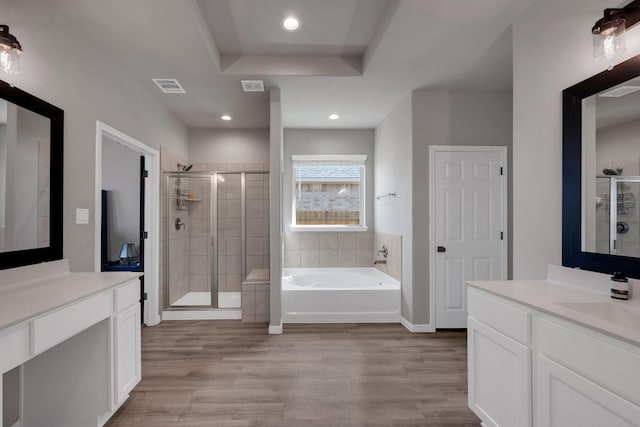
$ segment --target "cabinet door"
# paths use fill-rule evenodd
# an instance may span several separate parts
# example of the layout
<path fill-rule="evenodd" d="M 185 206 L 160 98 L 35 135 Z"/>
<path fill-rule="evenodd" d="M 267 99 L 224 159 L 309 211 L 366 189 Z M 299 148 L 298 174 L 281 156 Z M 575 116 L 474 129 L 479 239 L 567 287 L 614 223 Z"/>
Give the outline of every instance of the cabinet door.
<path fill-rule="evenodd" d="M 117 406 L 121 405 L 128 397 L 129 393 L 141 379 L 141 335 L 140 312 L 140 305 L 136 304 L 116 316 L 115 339 L 115 400 Z"/>
<path fill-rule="evenodd" d="M 592 427 L 623 427 L 640 426 L 640 408 L 626 400 L 543 356 L 536 355 L 536 408 L 535 425 L 541 427 L 562 427 L 569 426 Z"/>
<path fill-rule="evenodd" d="M 468 402 L 469 406 L 483 421 L 485 425 L 509 427 L 531 426 L 531 350 L 524 346 L 479 322 L 469 317 L 468 322 L 468 379 L 469 387 Z"/>

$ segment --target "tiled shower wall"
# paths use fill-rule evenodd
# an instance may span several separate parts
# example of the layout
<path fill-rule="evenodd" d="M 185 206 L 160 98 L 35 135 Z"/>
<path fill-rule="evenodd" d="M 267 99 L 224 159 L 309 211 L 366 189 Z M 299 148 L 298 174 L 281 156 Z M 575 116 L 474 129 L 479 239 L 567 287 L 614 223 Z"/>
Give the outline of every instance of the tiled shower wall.
<path fill-rule="evenodd" d="M 373 235 L 372 231 L 354 232 L 301 232 L 285 231 L 284 268 L 348 267 L 373 267 Z"/>
<path fill-rule="evenodd" d="M 187 201 L 187 210 L 182 212 L 188 216 L 185 221 L 188 234 L 187 252 L 188 258 L 188 292 L 211 292 L 211 275 L 212 271 L 211 258 L 210 220 L 211 198 L 211 180 L 207 178 L 182 178 L 182 187 L 188 190 L 189 196 L 196 201 Z"/>
<path fill-rule="evenodd" d="M 224 181 L 218 181 L 218 284 L 219 292 L 241 292 L 242 232 L 241 197 L 241 174 L 224 174 Z"/>
<path fill-rule="evenodd" d="M 246 271 L 248 277 L 253 270 L 269 269 L 269 174 L 265 174 L 247 173 L 245 186 L 246 196 Z"/>

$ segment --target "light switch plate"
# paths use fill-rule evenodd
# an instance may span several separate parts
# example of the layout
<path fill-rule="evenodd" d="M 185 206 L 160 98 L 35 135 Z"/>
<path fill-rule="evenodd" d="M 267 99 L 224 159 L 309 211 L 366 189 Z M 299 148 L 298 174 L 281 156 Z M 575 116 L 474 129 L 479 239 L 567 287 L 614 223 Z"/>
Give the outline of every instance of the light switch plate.
<path fill-rule="evenodd" d="M 77 208 L 76 211 L 76 224 L 88 224 L 89 222 L 89 209 L 83 208 Z"/>

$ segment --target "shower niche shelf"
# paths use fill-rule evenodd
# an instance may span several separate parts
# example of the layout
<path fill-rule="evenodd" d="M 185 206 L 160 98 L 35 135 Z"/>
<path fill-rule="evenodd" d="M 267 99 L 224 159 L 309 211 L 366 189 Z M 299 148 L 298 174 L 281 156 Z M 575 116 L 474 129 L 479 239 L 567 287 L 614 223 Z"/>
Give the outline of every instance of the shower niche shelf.
<path fill-rule="evenodd" d="M 183 190 L 179 188 L 175 188 L 175 196 L 173 200 L 177 210 L 182 210 L 180 211 L 186 210 L 188 206 L 188 202 L 199 202 L 203 200 L 196 195 L 187 191 L 189 190 Z"/>

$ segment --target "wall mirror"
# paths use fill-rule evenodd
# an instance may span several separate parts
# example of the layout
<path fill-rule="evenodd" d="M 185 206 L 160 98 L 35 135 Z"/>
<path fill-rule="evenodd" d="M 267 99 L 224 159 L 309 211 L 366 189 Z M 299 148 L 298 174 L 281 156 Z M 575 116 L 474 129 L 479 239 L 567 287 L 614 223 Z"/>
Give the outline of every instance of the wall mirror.
<path fill-rule="evenodd" d="M 607 273 L 619 270 L 633 277 L 640 277 L 640 197 L 640 55 L 620 64 L 610 71 L 604 71 L 563 91 L 563 265 Z"/>
<path fill-rule="evenodd" d="M 0 269 L 4 269 L 58 259 L 62 259 L 62 173 L 63 151 L 63 110 L 4 82 L 0 81 Z"/>

